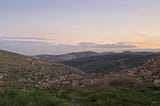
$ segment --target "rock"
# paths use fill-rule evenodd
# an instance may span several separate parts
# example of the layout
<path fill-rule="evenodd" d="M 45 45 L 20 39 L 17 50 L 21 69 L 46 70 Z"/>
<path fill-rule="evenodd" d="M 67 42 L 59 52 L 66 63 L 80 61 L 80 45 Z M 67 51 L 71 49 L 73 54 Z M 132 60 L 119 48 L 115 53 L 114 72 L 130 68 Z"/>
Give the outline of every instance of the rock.
<path fill-rule="evenodd" d="M 72 87 L 74 88 L 78 86 L 79 86 L 79 82 L 77 80 L 73 80 L 72 83 Z"/>
<path fill-rule="evenodd" d="M 154 83 L 156 87 L 160 87 L 160 79 L 156 79 L 155 81 L 154 79 Z"/>
<path fill-rule="evenodd" d="M 136 77 L 139 79 L 147 80 L 154 81 L 156 79 L 160 79 L 160 56 L 156 57 L 150 60 L 143 65 L 134 69 L 129 71 L 128 74 Z"/>

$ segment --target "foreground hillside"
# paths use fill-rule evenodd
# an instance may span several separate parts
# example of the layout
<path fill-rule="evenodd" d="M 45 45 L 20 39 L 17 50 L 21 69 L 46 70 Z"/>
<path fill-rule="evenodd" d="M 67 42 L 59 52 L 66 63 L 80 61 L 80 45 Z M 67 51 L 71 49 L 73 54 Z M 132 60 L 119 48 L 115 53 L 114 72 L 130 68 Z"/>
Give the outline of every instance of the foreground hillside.
<path fill-rule="evenodd" d="M 29 92 L 23 92 L 15 90 L 10 90 L 0 91 L 0 106 L 160 106 L 160 92 L 159 94 L 160 88 L 155 87 L 148 84 L 145 85 L 128 82 L 122 82 L 114 81 L 109 84 L 101 85 L 100 84 L 88 87 L 84 87 L 77 89 L 67 91 L 60 94 L 58 94 L 55 92 L 51 92 L 41 91 L 37 90 Z"/>
<path fill-rule="evenodd" d="M 25 56 L 12 53 L 4 51 L 0 51 L 0 87 L 3 88 L 11 86 L 17 88 L 21 89 L 26 90 L 34 88 L 51 89 L 60 89 L 61 86 L 64 85 L 70 84 L 70 81 L 73 79 L 77 79 L 82 78 L 86 75 L 84 73 L 77 69 L 63 65 L 51 62 L 42 61 L 40 60 Z"/>
<path fill-rule="evenodd" d="M 160 106 L 160 85 L 154 83 L 154 81 L 160 79 L 160 57 L 157 57 L 150 60 L 145 64 L 143 66 L 126 71 L 122 71 L 108 74 L 96 75 L 87 75 L 77 69 L 63 65 L 55 63 L 43 61 L 26 56 L 16 54 L 4 51 L 0 51 L 0 88 L 1 86 L 0 93 L 0 106 Z"/>
<path fill-rule="evenodd" d="M 87 73 L 107 73 L 115 71 L 119 71 L 128 69 L 141 66 L 142 65 L 147 61 L 152 58 L 160 55 L 160 53 L 141 52 L 124 52 L 122 53 L 116 53 L 104 55 L 96 56 L 85 58 L 73 60 L 68 61 L 64 61 L 60 62 L 60 63 L 74 67 L 75 67 L 82 70 Z"/>
<path fill-rule="evenodd" d="M 8 89 L 7 89 L 0 91 L 0 105 L 3 106 L 159 106 L 160 104 L 160 97 L 159 99 L 160 93 L 160 87 L 155 87 L 152 83 L 148 82 L 142 82 L 135 79 L 136 78 L 121 76 L 119 73 L 119 77 L 115 77 L 115 75 L 111 75 L 110 78 L 106 76 L 102 77 L 96 78 L 94 84 L 93 84 L 89 86 L 85 86 L 79 87 L 75 89 L 68 89 L 62 92 L 58 93 L 54 91 L 51 92 L 49 89 L 49 91 L 35 90 L 28 92 L 23 92 L 18 90 Z"/>

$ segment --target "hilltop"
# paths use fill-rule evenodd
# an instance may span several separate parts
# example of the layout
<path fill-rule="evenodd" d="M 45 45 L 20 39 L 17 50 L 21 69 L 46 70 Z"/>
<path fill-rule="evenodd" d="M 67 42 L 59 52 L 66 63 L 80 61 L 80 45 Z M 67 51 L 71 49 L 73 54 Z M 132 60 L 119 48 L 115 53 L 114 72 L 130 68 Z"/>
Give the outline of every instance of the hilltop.
<path fill-rule="evenodd" d="M 65 54 L 59 55 L 55 55 L 45 54 L 33 56 L 35 57 L 43 60 L 52 61 L 65 61 L 78 59 L 83 58 L 94 56 L 99 55 L 98 53 L 90 51 L 87 51 L 83 52 L 78 52 Z"/>
<path fill-rule="evenodd" d="M 50 62 L 44 61 L 27 56 L 22 55 L 13 53 L 6 51 L 2 51 L 1 49 L 0 54 L 0 88 L 2 89 L 6 87 L 11 87 L 11 86 L 16 88 L 26 90 L 34 88 L 49 89 L 61 89 L 62 86 L 71 86 L 71 81 L 77 79 L 83 78 L 87 75 L 75 68 L 52 62 Z"/>

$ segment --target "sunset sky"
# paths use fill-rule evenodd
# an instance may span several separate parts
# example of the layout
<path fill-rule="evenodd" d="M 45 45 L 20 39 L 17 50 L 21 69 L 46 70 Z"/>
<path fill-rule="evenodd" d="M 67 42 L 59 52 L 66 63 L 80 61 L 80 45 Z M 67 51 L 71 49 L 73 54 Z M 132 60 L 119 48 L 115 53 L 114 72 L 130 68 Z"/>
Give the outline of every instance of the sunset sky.
<path fill-rule="evenodd" d="M 49 53 L 58 54 L 76 51 L 89 50 L 104 51 L 133 49 L 160 49 L 160 0 L 0 0 L 0 49 L 4 49 L 13 51 L 26 47 L 26 52 L 22 50 L 22 53 L 26 54 Z M 34 49 L 30 49 L 30 47 L 35 47 L 31 45 L 36 45 L 37 51 Z M 35 50 L 35 52 L 31 53 L 29 52 Z"/>

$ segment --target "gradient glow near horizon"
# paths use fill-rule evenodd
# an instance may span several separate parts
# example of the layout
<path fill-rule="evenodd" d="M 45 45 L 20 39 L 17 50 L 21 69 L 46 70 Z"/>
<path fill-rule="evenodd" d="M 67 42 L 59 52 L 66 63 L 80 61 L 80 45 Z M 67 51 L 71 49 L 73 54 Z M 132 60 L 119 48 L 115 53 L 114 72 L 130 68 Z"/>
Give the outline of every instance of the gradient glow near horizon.
<path fill-rule="evenodd" d="M 13 37 L 32 37 L 36 38 L 47 39 L 46 42 L 54 44 L 67 44 L 74 45 L 80 42 L 92 42 L 100 44 L 106 44 L 110 43 L 123 42 L 135 45 L 139 48 L 160 48 L 160 0 L 0 0 L 0 36 Z"/>

